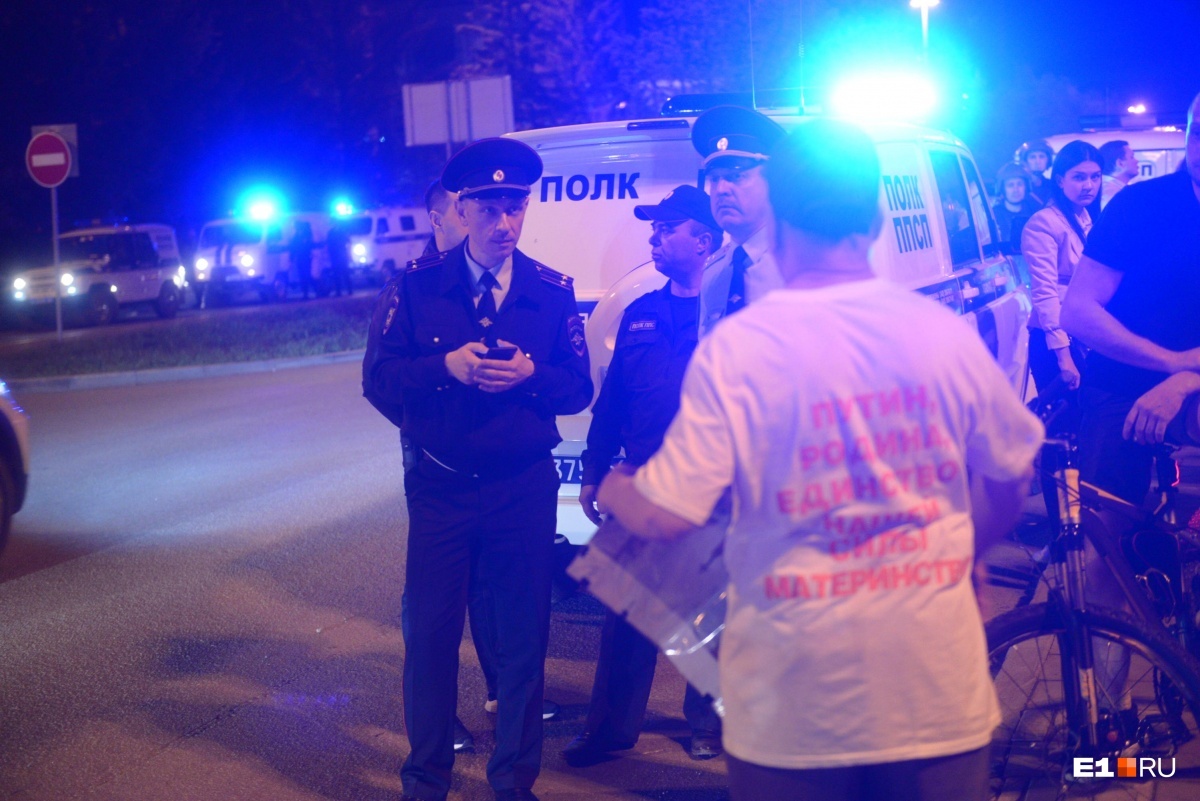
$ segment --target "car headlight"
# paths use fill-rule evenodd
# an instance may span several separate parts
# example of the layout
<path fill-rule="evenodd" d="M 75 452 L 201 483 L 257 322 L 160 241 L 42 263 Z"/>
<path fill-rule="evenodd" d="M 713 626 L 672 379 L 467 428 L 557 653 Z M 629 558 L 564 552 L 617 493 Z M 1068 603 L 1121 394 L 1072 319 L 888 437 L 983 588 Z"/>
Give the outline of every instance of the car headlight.
<path fill-rule="evenodd" d="M 61 276 L 60 280 L 63 286 L 67 287 L 71 286 L 74 282 L 75 278 L 72 273 L 65 273 Z"/>
<path fill-rule="evenodd" d="M 199 272 L 203 272 L 208 269 L 210 264 L 208 260 L 203 257 L 201 257 L 195 260 L 195 269 Z"/>
<path fill-rule="evenodd" d="M 353 255 L 360 257 L 365 257 L 367 250 L 365 244 L 361 243 L 357 243 L 353 246 L 352 251 Z"/>
<path fill-rule="evenodd" d="M 77 287 L 73 286 L 71 286 L 67 288 L 68 295 L 75 295 L 77 291 Z"/>
<path fill-rule="evenodd" d="M 25 300 L 25 292 L 18 290 L 14 292 L 14 300 L 21 301 Z"/>
<path fill-rule="evenodd" d="M 13 288 L 18 291 L 26 289 L 27 284 L 27 280 L 21 277 L 19 277 L 14 280 L 13 284 Z"/>
<path fill-rule="evenodd" d="M 252 254 L 248 253 L 243 253 L 239 258 L 239 263 L 242 268 L 250 268 L 254 263 L 254 258 Z"/>

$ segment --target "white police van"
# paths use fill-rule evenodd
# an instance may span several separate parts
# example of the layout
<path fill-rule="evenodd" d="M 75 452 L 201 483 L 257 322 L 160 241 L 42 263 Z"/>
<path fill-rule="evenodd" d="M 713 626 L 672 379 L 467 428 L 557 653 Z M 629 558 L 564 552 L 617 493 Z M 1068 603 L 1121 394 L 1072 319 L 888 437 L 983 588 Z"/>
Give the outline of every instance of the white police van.
<path fill-rule="evenodd" d="M 312 247 L 311 277 L 318 296 L 328 294 L 330 271 L 326 240 L 331 221 L 329 214 L 318 212 L 292 212 L 261 219 L 226 218 L 208 222 L 201 228 L 193 263 L 193 273 L 201 301 L 231 298 L 246 293 L 256 293 L 264 302 L 285 300 L 291 288 L 300 284 L 292 263 L 291 245 L 297 237 L 307 237 Z"/>
<path fill-rule="evenodd" d="M 49 266 L 19 273 L 13 278 L 9 294 L 18 315 L 52 316 L 56 296 L 61 295 L 64 311 L 92 325 L 104 325 L 114 320 L 120 308 L 141 304 L 153 306 L 160 317 L 173 318 L 182 302 L 186 279 L 173 227 L 157 224 L 121 224 L 80 229 L 59 235 L 59 270 Z"/>
<path fill-rule="evenodd" d="M 399 267 L 420 256 L 433 233 L 426 210 L 422 207 L 398 207 L 386 206 L 354 213 L 343 218 L 336 223 L 345 227 L 349 238 L 350 256 L 350 268 L 353 276 L 361 281 L 381 284 L 394 275 Z"/>
<path fill-rule="evenodd" d="M 1080 120 L 1081 132 L 1049 136 L 1044 140 L 1058 153 L 1068 142 L 1082 140 L 1098 148 L 1110 141 L 1126 141 L 1139 161 L 1139 176 L 1133 180 L 1144 180 L 1169 174 L 1178 169 L 1185 157 L 1185 115 L 1168 115 L 1161 117 L 1138 115 L 1105 115 L 1096 117 L 1085 117 Z"/>
<path fill-rule="evenodd" d="M 572 276 L 581 311 L 588 316 L 586 332 L 597 393 L 606 373 L 622 312 L 632 300 L 666 283 L 649 261 L 649 225 L 634 218 L 634 205 L 656 203 L 679 184 L 701 185 L 700 158 L 691 145 L 692 117 L 677 117 L 580 125 L 508 134 L 532 146 L 544 161 L 544 175 L 533 191 L 519 247 L 531 256 Z M 871 256 L 879 274 L 929 296 L 971 320 L 1018 392 L 1024 394 L 1027 371 L 1027 321 L 1032 308 L 1026 283 L 1011 260 L 1000 253 L 984 182 L 965 143 L 946 132 L 903 124 L 863 125 L 877 145 L 883 174 L 880 196 L 886 223 Z M 580 454 L 585 447 L 590 413 L 558 418 L 563 441 L 554 453 L 562 481 L 559 497 L 558 530 L 572 544 L 584 544 L 596 531 L 577 503 L 581 474 Z M 803 124 L 806 118 L 767 112 L 787 130 Z"/>

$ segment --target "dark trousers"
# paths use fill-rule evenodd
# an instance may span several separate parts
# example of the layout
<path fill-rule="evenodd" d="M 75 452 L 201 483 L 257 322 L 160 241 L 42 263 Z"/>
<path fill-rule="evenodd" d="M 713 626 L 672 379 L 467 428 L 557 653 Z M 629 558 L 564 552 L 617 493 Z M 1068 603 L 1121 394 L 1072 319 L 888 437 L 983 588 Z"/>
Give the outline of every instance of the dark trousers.
<path fill-rule="evenodd" d="M 981 801 L 988 796 L 989 746 L 978 750 L 943 757 L 840 768 L 786 769 L 761 766 L 726 755 L 732 801 L 900 801 Z"/>
<path fill-rule="evenodd" d="M 659 649 L 626 621 L 611 612 L 607 611 L 586 725 L 587 732 L 604 743 L 622 747 L 634 745 L 639 737 L 650 695 Z M 693 735 L 720 736 L 721 723 L 710 702 L 689 684 L 685 692 L 684 713 Z"/>
<path fill-rule="evenodd" d="M 1152 447 L 1138 444 L 1122 436 L 1124 421 L 1135 400 L 1093 387 L 1084 387 L 1081 391 L 1082 417 L 1079 440 L 1080 477 L 1132 503 L 1142 504 L 1149 489 L 1155 451 Z"/>
<path fill-rule="evenodd" d="M 404 719 L 412 751 L 401 768 L 404 793 L 422 799 L 443 799 L 449 790 L 453 760 L 453 724 L 457 699 L 458 658 L 472 578 L 483 586 L 494 627 L 494 642 L 498 707 L 495 750 L 487 768 L 489 782 L 495 790 L 531 788 L 540 770 L 544 665 L 549 627 L 553 542 L 556 525 L 558 474 L 549 457 L 510 477 L 484 480 L 446 470 L 425 458 L 404 475 L 409 517 L 405 596 Z"/>

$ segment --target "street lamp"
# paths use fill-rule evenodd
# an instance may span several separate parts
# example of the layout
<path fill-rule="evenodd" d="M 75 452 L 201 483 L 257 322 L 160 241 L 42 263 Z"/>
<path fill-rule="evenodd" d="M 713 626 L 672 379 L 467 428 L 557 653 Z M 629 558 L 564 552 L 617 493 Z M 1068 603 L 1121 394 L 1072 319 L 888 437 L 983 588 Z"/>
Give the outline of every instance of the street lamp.
<path fill-rule="evenodd" d="M 940 5 L 940 0 L 909 0 L 909 4 L 910 8 L 920 9 L 921 14 L 923 53 L 925 60 L 928 61 L 928 26 L 929 10 L 934 7 Z"/>

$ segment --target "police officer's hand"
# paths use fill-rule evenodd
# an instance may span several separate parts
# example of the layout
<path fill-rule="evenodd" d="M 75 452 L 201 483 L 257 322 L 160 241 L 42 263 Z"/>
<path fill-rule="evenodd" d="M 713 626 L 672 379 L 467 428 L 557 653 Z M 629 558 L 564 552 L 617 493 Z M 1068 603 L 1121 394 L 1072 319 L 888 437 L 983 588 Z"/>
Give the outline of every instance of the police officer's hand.
<path fill-rule="evenodd" d="M 446 354 L 445 361 L 447 369 L 454 378 L 463 384 L 470 385 L 478 383 L 476 375 L 480 365 L 485 362 L 479 357 L 488 350 L 487 346 L 478 342 L 469 342 L 458 349 Z"/>
<path fill-rule="evenodd" d="M 1123 436 L 1139 444 L 1158 444 L 1163 442 L 1167 426 L 1179 413 L 1187 398 L 1200 390 L 1200 375 L 1190 372 L 1182 372 L 1172 375 L 1137 399 L 1124 421 Z"/>
<path fill-rule="evenodd" d="M 596 525 L 600 526 L 603 521 L 600 511 L 597 508 L 597 497 L 598 485 L 591 484 L 581 486 L 579 497 L 579 501 L 587 518 Z"/>
<path fill-rule="evenodd" d="M 515 347 L 516 351 L 510 360 L 495 360 L 481 359 L 474 372 L 475 382 L 483 391 L 497 393 L 514 388 L 532 376 L 534 372 L 534 364 L 518 346 L 504 340 L 498 340 L 497 345 L 501 347 Z"/>

